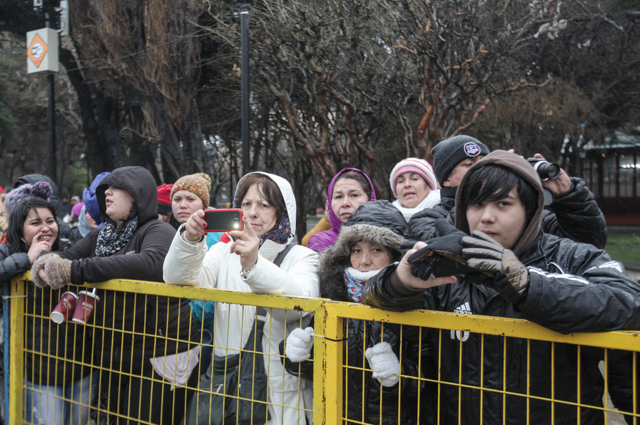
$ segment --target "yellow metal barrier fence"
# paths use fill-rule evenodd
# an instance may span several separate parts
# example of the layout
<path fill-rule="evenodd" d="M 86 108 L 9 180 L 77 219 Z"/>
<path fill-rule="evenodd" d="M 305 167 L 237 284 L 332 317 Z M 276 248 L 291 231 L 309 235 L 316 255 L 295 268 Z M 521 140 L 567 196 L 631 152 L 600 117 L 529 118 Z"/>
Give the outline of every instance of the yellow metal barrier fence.
<path fill-rule="evenodd" d="M 273 319 L 264 323 L 265 346 L 270 347 L 278 320 L 287 324 L 287 329 L 307 326 L 313 316 L 314 342 L 312 359 L 299 365 L 288 365 L 288 370 L 303 377 L 303 364 L 312 372 L 312 382 L 301 378 L 293 388 L 284 367 L 284 355 L 274 350 L 264 352 L 267 377 L 277 376 L 283 383 L 269 379 L 269 388 L 296 393 L 290 401 L 284 396 L 250 404 L 252 395 L 228 395 L 223 410 L 232 405 L 257 412 L 264 405 L 273 419 L 292 412 L 300 424 L 381 423 L 415 424 L 462 423 L 624 423 L 612 405 L 597 405 L 591 396 L 601 385 L 624 410 L 627 423 L 639 424 L 637 352 L 640 348 L 637 332 L 586 333 L 563 335 L 523 320 L 417 310 L 400 314 L 357 304 L 284 296 L 270 296 L 118 279 L 85 287 L 68 286 L 51 294 L 48 304 L 25 275 L 11 282 L 11 313 L 9 347 L 11 359 L 9 424 L 38 423 L 25 407 L 26 399 L 51 391 L 33 385 L 45 372 L 56 376 L 47 380 L 57 386 L 87 378 L 89 387 L 97 387 L 100 396 L 91 400 L 79 399 L 73 391 L 52 397 L 91 412 L 91 420 L 99 424 L 111 422 L 158 423 L 153 417 L 159 415 L 161 423 L 186 423 L 188 405 L 205 408 L 210 404 L 199 402 L 219 395 L 220 388 L 198 386 L 198 381 L 208 372 L 203 369 L 207 349 L 215 360 L 220 353 L 255 352 L 228 345 L 240 325 L 240 335 L 249 331 L 252 324 L 218 321 L 211 329 L 213 338 L 207 341 L 204 323 L 197 324 L 189 311 L 187 322 L 179 321 L 177 326 L 198 327 L 197 337 L 186 341 L 179 329 L 171 329 L 167 319 L 172 311 L 185 309 L 185 303 L 171 303 L 170 299 L 215 302 L 223 319 L 227 308 L 236 308 L 254 318 L 254 307 L 264 307 Z M 87 324 L 70 323 L 60 338 L 61 327 L 50 320 L 51 313 L 64 291 L 77 292 L 96 288 L 103 296 Z M 398 384 L 386 388 L 371 378 L 371 367 L 363 355 L 373 342 L 389 342 L 398 356 L 401 367 Z M 187 383 L 173 385 L 181 371 L 173 354 L 187 351 L 196 355 L 197 367 Z M 149 374 L 144 371 L 150 367 L 135 356 L 142 352 L 145 358 L 162 359 Z M 126 315 L 140 311 L 146 323 L 142 329 Z M 480 361 L 475 365 L 465 361 L 471 349 Z M 304 401 L 306 386 L 313 389 L 312 404 Z M 196 362 L 186 358 L 186 369 L 192 368 Z M 557 390 L 569 388 L 572 397 Z M 574 353 L 567 365 L 566 352 Z M 175 361 L 175 369 L 166 366 Z"/>

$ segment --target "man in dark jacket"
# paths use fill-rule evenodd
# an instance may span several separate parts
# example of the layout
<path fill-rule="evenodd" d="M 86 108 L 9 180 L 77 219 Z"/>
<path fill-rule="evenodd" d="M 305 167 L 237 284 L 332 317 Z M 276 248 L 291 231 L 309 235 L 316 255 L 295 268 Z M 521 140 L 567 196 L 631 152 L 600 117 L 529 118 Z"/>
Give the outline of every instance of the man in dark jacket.
<path fill-rule="evenodd" d="M 522 157 L 503 151 L 495 151 L 471 167 L 463 179 L 456 197 L 457 216 L 455 229 L 447 230 L 447 235 L 430 241 L 430 246 L 419 243 L 397 264 L 389 267 L 368 282 L 363 292 L 363 303 L 391 310 L 402 311 L 416 308 L 526 319 L 561 333 L 606 331 L 640 328 L 640 285 L 627 276 L 620 264 L 612 260 L 605 252 L 587 244 L 578 243 L 541 232 L 544 197 L 541 182 L 532 167 Z M 463 332 L 441 333 L 433 328 L 429 339 L 433 347 L 439 347 L 440 367 L 440 412 L 448 423 L 477 424 L 482 419 L 484 424 L 504 423 L 552 423 L 575 423 L 590 424 L 603 424 L 602 400 L 604 388 L 598 364 L 604 357 L 601 349 Z M 429 252 L 439 246 L 477 271 L 456 278 L 452 276 L 436 278 L 429 273 L 434 264 Z M 576 407 L 579 393 L 579 404 L 596 407 Z M 553 404 L 544 399 L 555 399 Z"/>
<path fill-rule="evenodd" d="M 542 228 L 544 232 L 579 242 L 589 243 L 604 250 L 607 238 L 606 221 L 593 196 L 582 179 L 568 176 L 563 169 L 558 178 L 546 180 L 542 185 L 554 196 L 542 214 Z M 450 222 L 454 222 L 454 202 L 458 187 L 467 170 L 491 151 L 481 142 L 470 136 L 461 135 L 441 141 L 432 150 L 434 170 L 440 185 L 441 202 L 433 208 L 426 209 L 414 215 L 409 224 L 414 238 L 418 240 L 426 241 L 438 235 L 434 225 L 435 220 L 439 218 L 448 218 Z M 538 153 L 534 157 L 543 158 Z"/>
<path fill-rule="evenodd" d="M 70 228 L 63 220 L 64 213 L 62 209 L 62 204 L 59 199 L 56 185 L 49 177 L 38 174 L 30 174 L 18 178 L 14 184 L 14 189 L 24 184 L 34 184 L 38 182 L 46 182 L 50 184 L 52 191 L 49 201 L 54 207 L 56 211 L 56 219 L 58 226 L 58 236 L 61 241 L 61 250 L 66 249 L 67 245 L 74 244 L 82 238 L 81 235 L 73 233 Z M 64 241 L 68 241 L 66 246 Z"/>

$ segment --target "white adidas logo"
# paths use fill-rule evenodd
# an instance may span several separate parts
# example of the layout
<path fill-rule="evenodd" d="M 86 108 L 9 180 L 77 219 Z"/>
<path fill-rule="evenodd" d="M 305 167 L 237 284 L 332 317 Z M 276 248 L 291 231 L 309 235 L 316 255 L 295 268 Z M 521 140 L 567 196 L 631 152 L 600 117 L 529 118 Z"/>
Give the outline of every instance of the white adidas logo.
<path fill-rule="evenodd" d="M 454 310 L 454 313 L 469 314 L 473 314 L 471 310 L 469 302 L 465 302 L 465 303 L 461 305 Z"/>
<path fill-rule="evenodd" d="M 465 331 L 459 331 L 451 330 L 451 339 L 457 339 L 463 342 L 467 341 L 471 332 Z M 454 310 L 454 313 L 467 314 L 473 314 L 471 310 L 469 302 L 465 302 L 465 303 L 461 305 Z"/>

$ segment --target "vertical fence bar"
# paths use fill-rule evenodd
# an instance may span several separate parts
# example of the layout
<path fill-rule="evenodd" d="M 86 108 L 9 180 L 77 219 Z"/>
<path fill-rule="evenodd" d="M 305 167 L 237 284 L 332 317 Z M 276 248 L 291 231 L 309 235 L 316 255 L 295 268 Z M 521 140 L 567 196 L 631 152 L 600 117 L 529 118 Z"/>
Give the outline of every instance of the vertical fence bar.
<path fill-rule="evenodd" d="M 10 341 L 9 345 L 11 356 L 10 369 L 9 374 L 10 378 L 9 387 L 10 388 L 9 409 L 6 413 L 9 420 L 6 422 L 12 425 L 22 424 L 22 420 L 24 368 L 23 360 L 24 356 L 24 319 L 25 297 L 25 279 L 21 277 L 14 279 L 11 283 L 11 296 L 16 298 L 11 299 L 11 303 Z"/>
<path fill-rule="evenodd" d="M 322 338 L 325 352 L 324 356 L 321 360 L 322 364 L 323 374 L 319 375 L 324 381 L 324 403 L 325 415 L 323 424 L 329 425 L 342 423 L 343 389 L 342 380 L 344 371 L 342 366 L 343 352 L 343 320 L 340 316 L 340 305 L 326 303 L 324 305 L 325 313 L 322 320 L 324 329 L 320 334 L 326 337 Z"/>
<path fill-rule="evenodd" d="M 9 401 L 9 397 L 10 391 L 9 387 L 10 357 L 9 341 L 10 333 L 10 316 L 11 298 L 4 298 L 5 296 L 9 296 L 11 293 L 10 285 L 3 285 L 1 292 L 3 297 L 3 336 L 4 354 L 3 359 L 4 371 L 3 394 L 4 396 L 2 401 L 5 417 L 5 423 L 8 423 Z"/>
<path fill-rule="evenodd" d="M 319 338 L 315 338 L 314 345 L 314 354 L 313 373 L 314 377 L 322 377 L 317 379 L 313 379 L 313 424 L 321 424 L 325 423 L 325 384 L 324 373 L 326 365 L 325 343 Z M 314 332 L 319 335 L 324 335 L 326 327 L 326 311 L 323 304 L 314 312 Z"/>

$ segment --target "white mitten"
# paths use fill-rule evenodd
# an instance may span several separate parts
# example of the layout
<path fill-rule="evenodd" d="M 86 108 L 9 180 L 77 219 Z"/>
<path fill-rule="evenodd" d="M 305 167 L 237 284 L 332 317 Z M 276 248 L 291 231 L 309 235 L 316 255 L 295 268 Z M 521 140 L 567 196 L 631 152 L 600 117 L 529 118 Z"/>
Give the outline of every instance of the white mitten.
<path fill-rule="evenodd" d="M 399 381 L 400 366 L 398 359 L 389 343 L 385 342 L 381 342 L 369 348 L 365 351 L 365 355 L 373 372 L 373 377 L 377 379 L 383 386 L 390 387 L 396 385 Z"/>
<path fill-rule="evenodd" d="M 285 352 L 287 358 L 293 362 L 298 363 L 302 362 L 311 357 L 311 351 L 314 343 L 313 336 L 314 329 L 310 326 L 305 329 L 297 328 L 292 331 L 287 338 Z"/>

